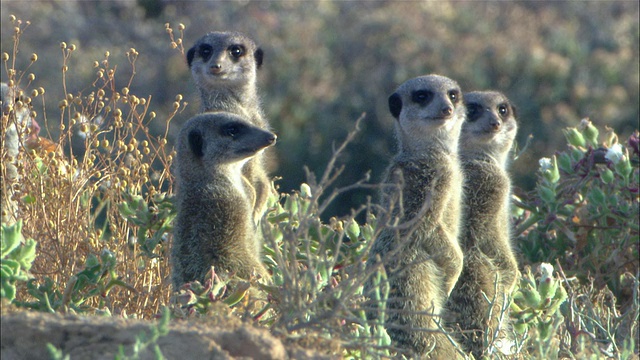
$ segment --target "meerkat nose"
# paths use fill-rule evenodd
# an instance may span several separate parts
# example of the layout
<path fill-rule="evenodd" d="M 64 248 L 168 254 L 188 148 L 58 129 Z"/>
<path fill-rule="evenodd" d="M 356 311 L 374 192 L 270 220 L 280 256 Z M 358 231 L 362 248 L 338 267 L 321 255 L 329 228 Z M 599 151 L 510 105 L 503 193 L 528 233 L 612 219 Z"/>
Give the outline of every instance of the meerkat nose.
<path fill-rule="evenodd" d="M 210 66 L 210 71 L 215 74 L 217 74 L 221 72 L 222 70 L 222 65 L 218 63 L 217 63 Z"/>
<path fill-rule="evenodd" d="M 268 143 L 270 144 L 274 144 L 275 143 L 277 139 L 277 135 L 276 134 L 272 134 L 272 136 L 268 139 Z"/>
<path fill-rule="evenodd" d="M 495 131 L 499 130 L 500 126 L 501 128 L 501 124 L 500 120 L 496 119 L 492 119 L 490 123 L 490 125 L 493 129 Z"/>
<path fill-rule="evenodd" d="M 450 116 L 453 112 L 453 108 L 449 106 L 448 106 L 441 108 L 441 114 L 445 116 Z"/>

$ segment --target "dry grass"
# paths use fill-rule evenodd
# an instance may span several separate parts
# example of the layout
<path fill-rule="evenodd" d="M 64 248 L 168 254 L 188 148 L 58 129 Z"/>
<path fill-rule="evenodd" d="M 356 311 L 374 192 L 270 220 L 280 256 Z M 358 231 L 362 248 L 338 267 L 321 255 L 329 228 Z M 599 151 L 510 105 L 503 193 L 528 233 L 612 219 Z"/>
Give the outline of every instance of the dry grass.
<path fill-rule="evenodd" d="M 18 177 L 3 196 L 17 203 L 17 213 L 3 215 L 3 222 L 24 219 L 23 235 L 38 240 L 38 254 L 31 272 L 38 280 L 48 276 L 64 293 L 73 292 L 74 276 L 83 270 L 90 255 L 98 256 L 105 251 L 115 254 L 117 278 L 127 285 L 103 289 L 109 292 L 87 299 L 83 306 L 96 309 L 106 307 L 116 313 L 124 313 L 147 318 L 157 314 L 161 306 L 168 303 L 170 288 L 166 280 L 170 272 L 164 257 L 169 242 L 163 241 L 153 252 L 156 256 L 143 255 L 136 239 L 140 227 L 125 218 L 117 205 L 140 195 L 153 211 L 154 199 L 160 193 L 172 194 L 172 180 L 170 172 L 173 148 L 167 145 L 166 136 L 152 136 L 149 132 L 149 122 L 165 122 L 167 131 L 172 118 L 183 109 L 182 97 L 177 94 L 173 112 L 165 119 L 155 118 L 151 98 L 129 93 L 128 86 L 133 82 L 133 75 L 124 88 L 116 88 L 117 65 L 110 64 L 108 51 L 102 59 L 84 59 L 92 62 L 96 72 L 95 80 L 83 92 L 67 93 L 65 79 L 69 71 L 68 62 L 77 53 L 75 45 L 62 43 L 62 85 L 65 90 L 65 99 L 60 99 L 58 112 L 45 109 L 45 88 L 33 88 L 26 69 L 18 69 L 15 61 L 19 40 L 28 24 L 14 18 L 16 46 L 11 54 L 5 54 L 4 65 L 8 83 L 21 89 L 14 110 L 2 116 L 2 139 L 11 124 L 19 126 L 21 152 L 15 160 L 8 155 L 6 146 L 2 148 L 3 163 L 13 162 L 18 170 Z M 22 107 L 28 107 L 32 119 L 40 123 L 43 129 L 58 127 L 61 135 L 45 146 L 48 134 L 40 134 L 43 144 L 30 151 L 22 147 L 28 134 L 27 124 L 16 120 L 16 115 Z M 138 54 L 135 49 L 128 49 L 127 56 L 134 74 Z M 26 289 L 22 287 L 21 298 L 27 299 Z M 8 178 L 5 165 L 2 176 Z"/>

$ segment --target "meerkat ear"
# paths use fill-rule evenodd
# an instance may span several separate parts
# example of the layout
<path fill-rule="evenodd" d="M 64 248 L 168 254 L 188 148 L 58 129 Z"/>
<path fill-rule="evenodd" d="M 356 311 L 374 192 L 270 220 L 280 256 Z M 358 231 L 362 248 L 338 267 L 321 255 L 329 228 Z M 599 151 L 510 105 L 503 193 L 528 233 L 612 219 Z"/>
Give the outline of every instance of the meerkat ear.
<path fill-rule="evenodd" d="M 264 55 L 263 51 L 261 48 L 257 48 L 257 49 L 254 53 L 254 55 L 256 63 L 257 68 L 260 68 L 262 64 Z"/>
<path fill-rule="evenodd" d="M 402 101 L 400 95 L 396 93 L 395 93 L 390 96 L 388 100 L 389 104 L 389 109 L 392 115 L 398 120 L 402 109 Z"/>
<path fill-rule="evenodd" d="M 191 151 L 198 157 L 204 157 L 204 143 L 203 139 L 202 134 L 199 130 L 194 129 L 189 132 L 188 137 L 189 146 Z"/>
<path fill-rule="evenodd" d="M 196 46 L 194 46 L 188 50 L 186 57 L 188 64 L 189 68 L 191 68 L 191 65 L 195 54 Z"/>

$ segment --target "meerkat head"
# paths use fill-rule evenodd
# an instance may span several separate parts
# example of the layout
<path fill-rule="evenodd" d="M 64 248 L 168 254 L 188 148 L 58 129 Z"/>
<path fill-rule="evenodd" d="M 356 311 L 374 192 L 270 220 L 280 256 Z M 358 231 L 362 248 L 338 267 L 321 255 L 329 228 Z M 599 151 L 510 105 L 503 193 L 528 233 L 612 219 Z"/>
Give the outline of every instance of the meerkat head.
<path fill-rule="evenodd" d="M 277 137 L 271 132 L 253 125 L 243 118 L 234 114 L 223 112 L 211 112 L 198 115 L 188 120 L 183 126 L 177 139 L 177 164 L 180 178 L 200 177 L 206 174 L 225 170 L 223 169 L 231 167 L 239 169 L 249 159 L 267 147 L 274 145 Z"/>
<path fill-rule="evenodd" d="M 461 151 L 481 151 L 499 160 L 503 161 L 513 144 L 517 132 L 516 109 L 506 96 L 499 92 L 493 91 L 480 91 L 464 93 L 464 99 L 467 109 L 467 121 L 463 124 L 461 136 Z"/>
<path fill-rule="evenodd" d="M 389 97 L 389 108 L 392 115 L 397 119 L 396 126 L 396 132 L 400 145 L 401 151 L 419 151 L 441 145 L 451 152 L 456 152 L 461 125 L 464 121 L 466 112 L 460 87 L 455 81 L 446 77 L 437 75 L 427 75 L 411 79 L 399 86 L 395 93 Z"/>
<path fill-rule="evenodd" d="M 227 86 L 231 84 L 244 85 L 249 82 L 255 81 L 256 70 L 261 67 L 263 60 L 263 51 L 251 39 L 239 32 L 210 32 L 202 37 L 188 50 L 186 58 L 190 69 L 198 87 L 203 88 L 210 88 L 219 85 Z"/>

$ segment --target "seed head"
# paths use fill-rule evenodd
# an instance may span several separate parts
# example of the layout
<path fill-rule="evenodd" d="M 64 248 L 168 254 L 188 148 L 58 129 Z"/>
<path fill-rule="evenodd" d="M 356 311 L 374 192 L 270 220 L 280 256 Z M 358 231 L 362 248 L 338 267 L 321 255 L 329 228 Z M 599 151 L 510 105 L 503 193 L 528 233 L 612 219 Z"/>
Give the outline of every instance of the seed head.
<path fill-rule="evenodd" d="M 32 61 L 30 62 L 36 62 L 38 58 L 37 54 L 33 53 L 31 56 L 30 60 Z"/>

